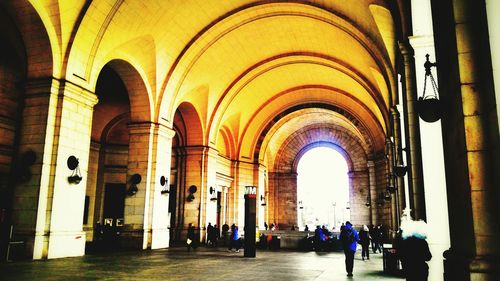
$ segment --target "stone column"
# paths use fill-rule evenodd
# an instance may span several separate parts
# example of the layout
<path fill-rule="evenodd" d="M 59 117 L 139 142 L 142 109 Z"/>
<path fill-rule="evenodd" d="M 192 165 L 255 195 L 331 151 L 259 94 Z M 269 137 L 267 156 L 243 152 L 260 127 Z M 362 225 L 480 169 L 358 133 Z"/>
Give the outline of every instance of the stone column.
<path fill-rule="evenodd" d="M 403 102 L 406 124 L 405 123 L 406 139 L 406 149 L 408 172 L 408 180 L 409 184 L 411 209 L 413 209 L 414 219 L 426 219 L 425 208 L 424 187 L 423 182 L 422 167 L 421 148 L 420 139 L 419 118 L 416 109 L 417 93 L 415 73 L 415 64 L 413 54 L 413 50 L 408 42 L 400 42 L 399 45 L 404 65 L 404 76 L 403 85 L 404 89 Z"/>
<path fill-rule="evenodd" d="M 393 146 L 394 146 L 393 142 L 388 138 L 386 140 L 386 146 L 387 160 L 385 163 L 386 167 L 385 172 L 386 170 L 385 177 L 385 184 L 383 188 L 380 192 L 385 193 L 388 187 L 391 183 L 394 184 L 392 174 L 393 174 L 394 152 Z M 391 223 L 390 225 L 392 230 L 396 230 L 399 226 L 397 210 L 396 205 L 396 200 L 391 195 L 390 215 L 391 213 Z M 400 120 L 395 118 L 393 113 L 393 127 L 396 128 L 395 124 L 397 119 L 399 121 Z"/>
<path fill-rule="evenodd" d="M 367 170 L 364 171 L 352 171 L 348 173 L 350 190 L 349 207 L 350 205 L 350 220 L 353 225 L 358 226 L 370 223 L 370 209 L 365 206 L 367 196 L 370 191 L 369 175 Z"/>
<path fill-rule="evenodd" d="M 451 248 L 445 255 L 445 280 L 500 280 L 500 241 L 500 220 L 498 214 L 499 185 L 499 163 L 500 153 L 499 126 L 493 81 L 491 53 L 488 37 L 488 27 L 484 1 L 458 0 L 431 1 L 434 24 L 434 32 L 436 40 L 436 56 L 440 93 L 444 106 L 442 119 L 445 163 L 450 221 Z"/>
<path fill-rule="evenodd" d="M 170 228 L 169 207 L 169 194 L 162 194 L 163 186 L 161 186 L 160 180 L 162 176 L 169 180 L 171 166 L 172 140 L 175 134 L 175 131 L 161 124 L 155 124 L 154 131 L 153 155 L 151 189 L 150 195 L 149 218 L 149 227 L 151 230 L 152 240 L 150 246 L 151 249 L 164 248 L 169 246 L 170 235 L 169 226 Z M 169 182 L 166 183 L 166 188 L 169 188 Z"/>
<path fill-rule="evenodd" d="M 191 147 L 186 147 L 186 168 L 185 175 L 184 198 L 179 199 L 185 201 L 184 208 L 184 230 L 181 236 L 185 237 L 188 224 L 190 223 L 199 228 L 200 239 L 205 237 L 205 228 L 209 221 L 214 224 L 215 220 L 216 204 L 211 204 L 209 190 L 210 186 L 216 188 L 216 163 L 217 151 L 212 148 L 204 146 L 193 146 Z M 192 201 L 188 201 L 189 191 L 190 186 L 196 186 L 197 190 Z"/>
<path fill-rule="evenodd" d="M 401 130 L 400 114 L 397 107 L 392 107 L 391 112 L 393 123 L 394 141 L 392 144 L 393 154 L 393 158 L 390 164 L 392 167 L 395 165 L 402 166 L 404 165 L 403 161 L 402 150 L 403 152 Z M 397 194 L 398 198 L 396 203 L 398 204 L 397 208 L 398 212 L 396 219 L 396 228 L 398 230 L 400 221 L 399 220 L 402 210 L 406 208 L 406 190 L 405 182 L 403 177 L 396 176 L 393 171 L 394 169 L 392 168 L 391 174 L 393 183 L 397 188 Z"/>
<path fill-rule="evenodd" d="M 235 198 L 234 206 L 237 210 L 235 220 L 237 225 L 242 226 L 244 225 L 244 214 L 245 216 L 244 207 L 245 207 L 244 194 L 245 186 L 249 185 L 258 187 L 258 183 L 256 180 L 256 175 L 254 175 L 254 172 L 258 171 L 258 166 L 256 167 L 254 163 L 239 161 L 236 163 L 234 199 Z M 239 229 L 241 230 L 244 228 L 240 227 Z"/>
<path fill-rule="evenodd" d="M 138 190 L 136 194 L 132 195 L 128 194 L 125 199 L 124 222 L 121 235 L 121 243 L 124 248 L 146 249 L 150 243 L 150 237 L 149 218 L 148 214 L 151 196 L 151 190 L 153 151 L 155 124 L 148 122 L 140 123 L 129 123 L 129 154 L 127 168 L 127 175 L 126 179 L 127 185 L 127 191 L 132 186 L 131 179 L 133 175 L 137 174 L 141 176 L 141 181 L 137 186 Z"/>
<path fill-rule="evenodd" d="M 127 189 L 130 188 L 132 175 L 139 174 L 143 180 L 137 185 L 138 189 L 137 193 L 133 195 L 128 194 L 125 200 L 124 226 L 121 236 L 122 246 L 142 249 L 151 248 L 161 248 L 168 247 L 169 239 L 169 228 L 170 222 L 168 216 L 168 195 L 161 195 L 162 187 L 160 183 L 161 175 L 168 179 L 170 174 L 171 154 L 171 147 L 174 131 L 162 125 L 149 122 L 129 124 L 130 137 L 127 176 Z"/>
<path fill-rule="evenodd" d="M 427 239 L 433 258 L 429 263 L 429 279 L 438 281 L 443 279 L 443 262 L 442 255 L 445 250 L 449 249 L 450 245 L 450 238 L 448 216 L 448 210 L 445 173 L 443 149 L 443 142 L 441 120 L 432 123 L 420 122 L 421 144 L 422 158 L 426 208 L 426 220 L 428 227 L 428 235 Z M 409 37 L 410 42 L 415 52 L 417 92 L 421 96 L 424 91 L 425 72 L 424 63 L 426 59 L 426 54 L 430 55 L 431 61 L 435 61 L 434 41 L 430 0 L 421 0 L 419 1 L 412 1 L 412 22 L 413 36 Z M 429 78 L 427 78 L 426 95 L 433 94 L 433 90 L 430 84 Z M 434 66 L 431 71 L 437 78 Z"/>
<path fill-rule="evenodd" d="M 93 107 L 97 102 L 96 95 L 78 86 L 65 81 L 53 79 L 46 80 L 30 81 L 26 87 L 25 107 L 23 113 L 24 124 L 21 130 L 20 152 L 32 150 L 36 153 L 37 159 L 32 168 L 33 176 L 30 181 L 16 186 L 14 194 L 13 221 L 17 238 L 25 237 L 28 254 L 35 259 L 80 256 L 84 254 L 85 246 L 85 233 L 82 229 L 82 222 L 84 207 Z M 82 181 L 77 184 L 70 184 L 67 177 L 72 174 L 67 165 L 67 160 L 70 155 L 78 158 Z"/>
<path fill-rule="evenodd" d="M 297 173 L 274 173 L 269 173 L 270 189 L 270 194 L 273 194 L 272 201 L 274 212 L 273 216 L 270 215 L 268 225 L 272 223 L 277 223 L 281 229 L 290 229 L 292 224 L 297 225 Z M 270 184 L 274 178 L 274 185 Z"/>
<path fill-rule="evenodd" d="M 377 202 L 376 203 L 377 197 L 377 190 L 376 181 L 377 183 L 376 177 L 375 164 L 373 160 L 369 160 L 367 163 L 368 168 L 369 186 L 369 194 L 368 198 L 370 205 L 369 209 L 370 215 L 370 225 L 374 225 L 378 224 L 377 215 L 374 210 L 375 210 Z"/>

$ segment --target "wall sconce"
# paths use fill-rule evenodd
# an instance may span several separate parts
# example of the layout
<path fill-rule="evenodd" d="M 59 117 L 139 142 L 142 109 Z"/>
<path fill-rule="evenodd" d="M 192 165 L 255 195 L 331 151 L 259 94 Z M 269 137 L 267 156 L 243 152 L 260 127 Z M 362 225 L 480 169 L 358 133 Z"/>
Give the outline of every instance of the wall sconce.
<path fill-rule="evenodd" d="M 23 153 L 19 159 L 18 163 L 15 170 L 16 180 L 19 182 L 26 182 L 30 180 L 32 175 L 30 168 L 35 162 L 36 160 L 36 153 L 32 150 L 28 150 Z"/>
<path fill-rule="evenodd" d="M 397 191 L 397 188 L 394 183 L 394 181 L 391 181 L 387 187 L 386 190 L 386 192 L 390 192 L 388 193 L 393 194 Z"/>
<path fill-rule="evenodd" d="M 382 193 L 383 199 L 386 201 L 390 201 L 391 199 L 391 194 L 387 189 L 386 191 Z"/>
<path fill-rule="evenodd" d="M 366 207 L 369 208 L 371 207 L 371 204 L 370 195 L 368 191 L 367 200 L 365 204 Z"/>
<path fill-rule="evenodd" d="M 401 162 L 403 162 L 402 159 L 399 159 L 401 155 L 399 153 L 397 154 L 396 155 L 396 162 L 397 163 L 393 168 L 394 174 L 399 177 L 404 177 L 407 171 L 407 167 Z M 407 149 L 405 148 L 398 148 L 399 152 L 405 151 L 405 153 Z"/>
<path fill-rule="evenodd" d="M 131 183 L 129 188 L 127 192 L 129 196 L 131 196 L 135 195 L 138 191 L 137 184 L 139 184 L 141 182 L 142 178 L 139 174 L 133 174 L 130 179 L 130 183 Z"/>
<path fill-rule="evenodd" d="M 165 176 L 161 176 L 160 179 L 160 185 L 163 187 L 161 191 L 161 194 L 167 194 L 171 191 L 169 191 L 167 183 L 168 183 L 168 179 L 165 178 Z"/>
<path fill-rule="evenodd" d="M 399 164 L 395 166 L 394 167 L 394 174 L 399 177 L 401 177 L 405 175 L 407 171 L 407 167 L 403 165 Z"/>
<path fill-rule="evenodd" d="M 442 110 L 441 102 L 438 98 L 438 88 L 434 78 L 431 71 L 431 67 L 435 67 L 438 63 L 431 63 L 429 60 L 429 54 L 426 54 L 426 62 L 424 63 L 425 73 L 424 85 L 423 96 L 418 98 L 416 109 L 421 119 L 427 122 L 431 123 L 436 121 L 441 118 Z M 427 77 L 430 77 L 431 85 L 433 89 L 433 95 L 425 95 L 426 86 L 427 82 Z"/>
<path fill-rule="evenodd" d="M 267 205 L 265 200 L 265 196 L 263 195 L 260 196 L 261 206 L 266 206 Z"/>
<path fill-rule="evenodd" d="M 214 189 L 211 185 L 210 187 L 209 191 L 210 195 L 211 198 L 209 199 L 212 201 L 217 201 L 217 197 L 215 187 Z"/>
<path fill-rule="evenodd" d="M 71 176 L 68 177 L 68 182 L 71 184 L 79 184 L 82 179 L 79 168 L 79 160 L 74 156 L 70 156 L 67 160 L 67 165 L 70 170 L 72 170 L 72 172 Z"/>
<path fill-rule="evenodd" d="M 298 202 L 299 208 L 300 209 L 304 209 L 303 202 L 301 201 Z"/>
<path fill-rule="evenodd" d="M 198 188 L 194 185 L 191 185 L 188 190 L 189 194 L 187 197 L 187 201 L 190 202 L 192 202 L 195 198 L 193 194 L 196 193 L 197 189 Z"/>

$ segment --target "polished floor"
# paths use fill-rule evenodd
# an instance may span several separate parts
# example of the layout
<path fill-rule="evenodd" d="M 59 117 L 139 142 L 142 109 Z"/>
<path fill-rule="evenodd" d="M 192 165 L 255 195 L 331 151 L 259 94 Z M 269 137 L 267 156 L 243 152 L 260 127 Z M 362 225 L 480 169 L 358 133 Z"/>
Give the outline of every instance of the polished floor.
<path fill-rule="evenodd" d="M 256 258 L 243 258 L 243 252 L 229 252 L 224 248 L 210 248 L 200 247 L 195 251 L 187 252 L 185 248 L 177 247 L 168 249 L 150 251 L 107 253 L 87 255 L 83 257 L 36 261 L 0 262 L 0 280 L 219 280 L 328 280 L 404 280 L 383 273 L 383 263 L 381 254 L 372 254 L 370 260 L 361 261 L 360 250 L 356 253 L 353 277 L 347 278 L 344 267 L 344 256 L 342 252 L 318 252 L 264 251 L 258 249 Z"/>

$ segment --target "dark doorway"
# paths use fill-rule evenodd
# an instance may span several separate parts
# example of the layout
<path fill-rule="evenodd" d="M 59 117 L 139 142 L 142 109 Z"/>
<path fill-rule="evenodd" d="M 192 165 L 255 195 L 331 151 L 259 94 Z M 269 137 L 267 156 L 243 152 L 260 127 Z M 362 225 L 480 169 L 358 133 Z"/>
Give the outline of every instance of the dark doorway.
<path fill-rule="evenodd" d="M 217 192 L 217 207 L 216 220 L 216 224 L 219 228 L 221 224 L 220 218 L 221 220 L 221 198 L 222 194 L 219 190 L 219 192 Z"/>
<path fill-rule="evenodd" d="M 124 211 L 126 188 L 126 184 L 106 183 L 105 188 L 104 201 L 102 233 L 102 248 L 117 248 L 119 245 L 119 240 L 121 229 L 124 223 Z"/>
<path fill-rule="evenodd" d="M 171 184 L 173 185 L 170 185 L 169 202 L 169 206 L 170 224 L 170 243 L 172 243 L 176 238 L 176 232 L 175 234 L 176 226 L 176 205 L 177 199 L 176 201 L 177 196 L 177 192 L 176 185 Z"/>

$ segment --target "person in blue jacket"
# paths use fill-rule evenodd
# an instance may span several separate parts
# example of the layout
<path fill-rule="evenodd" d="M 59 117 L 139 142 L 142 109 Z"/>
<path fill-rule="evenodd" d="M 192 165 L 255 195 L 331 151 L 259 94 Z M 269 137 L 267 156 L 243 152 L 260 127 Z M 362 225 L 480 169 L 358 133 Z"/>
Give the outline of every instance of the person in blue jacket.
<path fill-rule="evenodd" d="M 228 250 L 228 251 L 232 251 L 233 247 L 237 253 L 239 250 L 241 245 L 240 244 L 239 237 L 238 228 L 234 223 L 231 225 L 231 229 L 230 244 Z"/>
<path fill-rule="evenodd" d="M 347 274 L 349 277 L 353 276 L 354 255 L 356 251 L 357 243 L 359 241 L 359 237 L 357 231 L 353 228 L 351 222 L 347 221 L 344 228 L 340 234 L 340 240 L 342 244 L 344 250 L 345 258 L 345 262 Z"/>

